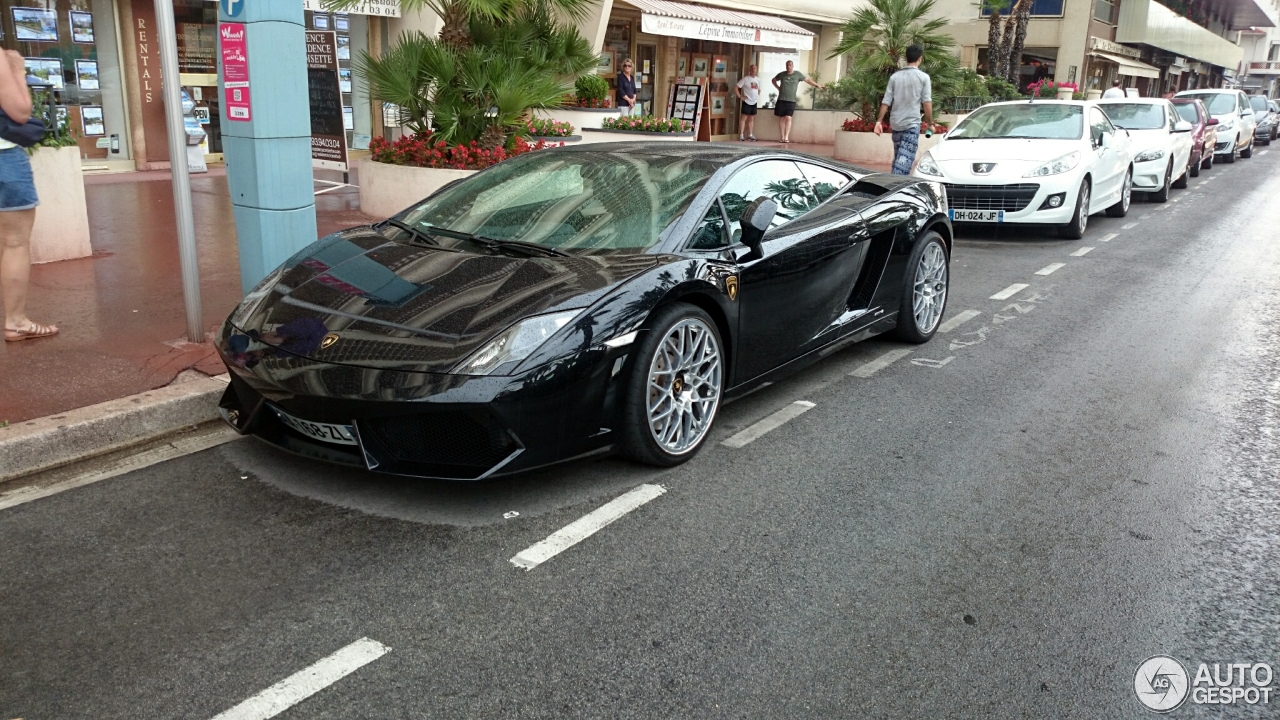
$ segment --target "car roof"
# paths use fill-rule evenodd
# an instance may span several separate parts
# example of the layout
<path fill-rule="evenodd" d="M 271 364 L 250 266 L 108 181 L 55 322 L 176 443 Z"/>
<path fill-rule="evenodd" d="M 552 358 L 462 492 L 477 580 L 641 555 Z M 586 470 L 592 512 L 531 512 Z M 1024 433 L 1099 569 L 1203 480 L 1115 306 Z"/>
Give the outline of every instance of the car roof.
<path fill-rule="evenodd" d="M 1125 98 L 1110 98 L 1099 100 L 1097 104 L 1150 104 L 1155 105 L 1165 102 L 1165 98 L 1137 97 L 1127 97 Z"/>
<path fill-rule="evenodd" d="M 723 167 L 742 160 L 758 157 L 784 158 L 838 167 L 866 174 L 873 171 L 826 157 L 820 157 L 788 149 L 772 147 L 755 147 L 730 143 L 683 142 L 675 141 L 622 141 L 613 142 L 567 145 L 550 149 L 555 152 L 589 153 L 602 152 L 665 157 L 697 159 Z"/>

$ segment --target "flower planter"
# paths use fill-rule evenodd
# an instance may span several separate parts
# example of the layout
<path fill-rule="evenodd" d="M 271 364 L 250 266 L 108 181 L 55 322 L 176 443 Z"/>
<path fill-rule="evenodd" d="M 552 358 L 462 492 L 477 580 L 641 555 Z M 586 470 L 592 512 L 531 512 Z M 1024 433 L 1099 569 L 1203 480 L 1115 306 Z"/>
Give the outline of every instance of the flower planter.
<path fill-rule="evenodd" d="M 39 202 L 31 237 L 31 255 L 33 264 L 88 257 L 92 252 L 83 174 L 79 148 L 72 146 L 60 148 L 38 148 L 30 158 Z"/>
<path fill-rule="evenodd" d="M 1059 88 L 1057 91 L 1056 96 L 1058 100 L 1071 100 L 1073 96 L 1073 90 L 1070 88 Z"/>
<path fill-rule="evenodd" d="M 887 131 L 878 136 L 870 132 L 852 132 L 840 131 L 836 133 L 834 158 L 848 162 L 871 165 L 893 165 L 894 151 L 891 133 Z M 939 142 L 941 135 L 935 134 L 932 138 L 920 137 L 917 159 Z"/>
<path fill-rule="evenodd" d="M 582 142 L 586 144 L 593 143 L 628 141 L 646 139 L 653 141 L 684 141 L 691 142 L 695 140 L 695 133 L 691 131 L 678 133 L 669 132 L 636 131 L 593 128 L 583 128 Z"/>
<path fill-rule="evenodd" d="M 532 111 L 535 117 L 568 122 L 575 128 L 579 129 L 594 128 L 600 128 L 604 119 L 619 116 L 619 111 L 615 108 L 592 108 L 563 107 L 544 110 L 540 109 Z"/>
<path fill-rule="evenodd" d="M 583 141 L 583 136 L 575 134 L 567 136 L 530 136 L 527 138 L 529 142 L 534 143 L 541 141 L 549 145 L 555 145 L 560 143 L 573 144 Z"/>
<path fill-rule="evenodd" d="M 858 117 L 852 112 L 833 110 L 797 110 L 793 118 L 790 140 L 794 143 L 819 144 L 827 145 L 833 143 L 833 134 L 841 131 L 841 127 L 845 120 Z M 778 120 L 771 108 L 759 108 L 753 131 L 759 140 L 781 141 Z"/>
<path fill-rule="evenodd" d="M 360 209 L 366 214 L 381 218 L 390 217 L 434 193 L 448 183 L 475 174 L 476 170 L 435 169 L 388 164 L 365 159 L 359 163 L 359 187 Z"/>

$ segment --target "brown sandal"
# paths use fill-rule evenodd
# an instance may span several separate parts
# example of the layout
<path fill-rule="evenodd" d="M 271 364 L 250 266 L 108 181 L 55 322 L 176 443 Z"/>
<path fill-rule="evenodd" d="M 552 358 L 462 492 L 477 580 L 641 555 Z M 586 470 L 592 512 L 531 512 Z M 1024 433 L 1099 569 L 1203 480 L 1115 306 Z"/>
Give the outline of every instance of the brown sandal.
<path fill-rule="evenodd" d="M 4 329 L 4 338 L 6 342 L 18 342 L 31 339 L 35 339 L 49 337 L 56 335 L 60 331 L 54 326 L 49 326 L 36 323 L 31 323 L 27 330 L 15 330 L 7 328 Z"/>

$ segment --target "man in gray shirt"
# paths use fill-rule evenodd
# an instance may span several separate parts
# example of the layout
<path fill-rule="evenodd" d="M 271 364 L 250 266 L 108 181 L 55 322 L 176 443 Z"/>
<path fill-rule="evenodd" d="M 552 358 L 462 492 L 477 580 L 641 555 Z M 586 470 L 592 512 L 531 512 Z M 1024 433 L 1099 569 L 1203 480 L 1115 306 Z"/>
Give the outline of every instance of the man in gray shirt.
<path fill-rule="evenodd" d="M 884 117 L 888 112 L 895 151 L 892 173 L 902 175 L 910 175 L 914 165 L 923 114 L 927 137 L 932 135 L 932 110 L 931 81 L 928 75 L 919 69 L 924 54 L 920 45 L 911 45 L 906 50 L 907 67 L 899 70 L 890 77 L 879 111 L 874 131 L 878 135 L 882 134 Z"/>

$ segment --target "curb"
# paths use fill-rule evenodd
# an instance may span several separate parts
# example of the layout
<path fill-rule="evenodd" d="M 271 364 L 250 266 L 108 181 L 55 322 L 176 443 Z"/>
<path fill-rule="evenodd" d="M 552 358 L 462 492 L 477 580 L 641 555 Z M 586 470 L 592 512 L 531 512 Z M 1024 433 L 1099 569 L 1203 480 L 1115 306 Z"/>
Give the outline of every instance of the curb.
<path fill-rule="evenodd" d="M 227 386 L 228 377 L 224 374 L 214 377 L 202 377 L 131 396 L 78 409 L 57 415 L 22 422 L 0 429 L 0 483 L 139 444 L 187 427 L 218 419 L 217 403 Z"/>

